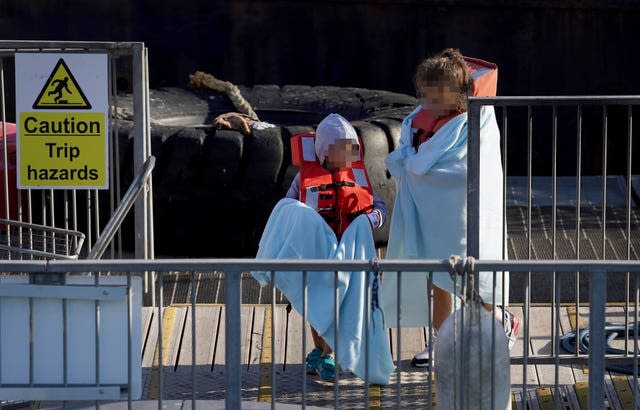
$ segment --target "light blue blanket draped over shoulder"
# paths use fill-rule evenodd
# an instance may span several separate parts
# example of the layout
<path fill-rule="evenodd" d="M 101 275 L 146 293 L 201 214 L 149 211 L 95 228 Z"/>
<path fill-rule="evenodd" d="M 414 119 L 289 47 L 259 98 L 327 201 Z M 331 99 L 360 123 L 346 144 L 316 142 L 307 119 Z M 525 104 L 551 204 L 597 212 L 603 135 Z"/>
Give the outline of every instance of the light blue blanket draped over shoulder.
<path fill-rule="evenodd" d="M 386 257 L 390 259 L 446 259 L 453 254 L 466 256 L 467 140 L 467 112 L 453 118 L 444 125 L 427 141 L 421 144 L 417 152 L 412 146 L 411 122 L 422 107 L 418 107 L 403 120 L 399 147 L 387 156 L 385 164 L 397 183 L 397 193 L 391 221 L 390 233 Z M 503 178 L 500 150 L 500 137 L 493 107 L 482 107 L 481 115 L 480 206 L 480 259 L 503 259 Z M 426 326 L 428 322 L 427 272 L 414 273 L 404 272 L 401 281 L 401 325 L 408 327 Z M 385 272 L 382 276 L 381 302 L 387 326 L 395 327 L 397 315 L 397 273 Z M 497 273 L 495 300 L 493 272 L 480 272 L 480 294 L 485 302 L 506 305 L 508 301 L 508 276 L 505 272 L 504 294 L 501 271 Z M 454 284 L 448 272 L 433 272 L 433 284 L 446 291 L 454 293 Z"/>
<path fill-rule="evenodd" d="M 366 272 L 338 272 L 338 327 L 337 350 L 334 335 L 334 289 L 335 272 L 307 272 L 307 319 L 317 332 L 337 353 L 337 360 L 343 368 L 349 369 L 360 378 L 365 379 L 365 340 L 369 340 L 369 383 L 388 384 L 390 376 L 394 369 L 382 315 L 380 308 L 374 303 L 370 311 L 369 334 L 365 333 L 368 279 L 373 290 L 374 274 Z M 367 260 L 375 258 L 375 248 L 369 219 L 364 215 L 359 216 L 349 225 L 339 242 L 334 233 L 315 210 L 294 199 L 284 198 L 274 207 L 260 241 L 257 259 L 312 259 Z M 301 272 L 275 272 L 275 283 L 298 312 L 302 312 L 303 302 L 303 277 Z M 270 282 L 271 274 L 267 272 L 253 272 L 253 276 L 263 286 Z"/>

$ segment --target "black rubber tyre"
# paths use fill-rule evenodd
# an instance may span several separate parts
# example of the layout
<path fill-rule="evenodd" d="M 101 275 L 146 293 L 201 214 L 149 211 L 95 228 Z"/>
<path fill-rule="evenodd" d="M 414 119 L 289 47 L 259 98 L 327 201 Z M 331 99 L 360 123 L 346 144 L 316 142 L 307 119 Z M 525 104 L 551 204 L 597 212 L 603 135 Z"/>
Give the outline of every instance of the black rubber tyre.
<path fill-rule="evenodd" d="M 386 245 L 389 229 L 389 221 L 392 213 L 395 196 L 395 184 L 387 175 L 384 160 L 389 152 L 389 145 L 387 136 L 383 130 L 371 122 L 360 121 L 356 121 L 352 123 L 362 139 L 365 150 L 364 162 L 373 188 L 386 204 L 388 212 L 387 217 L 387 221 L 381 228 L 374 231 L 374 238 L 377 245 Z"/>
<path fill-rule="evenodd" d="M 413 97 L 376 90 L 366 90 L 352 88 L 266 85 L 240 89 L 263 120 L 276 124 L 275 128 L 254 131 L 248 136 L 235 131 L 215 130 L 208 126 L 217 114 L 234 110 L 227 97 L 218 93 L 177 89 L 152 90 L 151 95 L 152 153 L 157 158 L 154 182 L 155 246 L 157 255 L 197 257 L 250 257 L 255 255 L 262 230 L 275 203 L 285 195 L 298 169 L 291 164 L 290 138 L 298 132 L 312 132 L 316 124 L 329 113 L 336 112 L 351 120 L 362 139 L 365 149 L 365 163 L 375 190 L 385 202 L 389 211 L 386 225 L 374 233 L 377 245 L 387 244 L 389 222 L 395 197 L 395 184 L 386 171 L 383 161 L 387 154 L 397 146 L 402 118 L 412 109 L 416 101 Z M 121 178 L 124 192 L 133 174 L 132 164 L 133 144 L 131 123 L 125 96 L 119 137 L 121 162 L 124 171 Z"/>
<path fill-rule="evenodd" d="M 389 151 L 393 150 L 399 146 L 400 137 L 400 133 L 402 121 L 396 119 L 388 118 L 380 117 L 382 118 L 375 118 L 371 120 L 371 123 L 376 125 L 385 131 L 388 138 L 389 146 Z"/>

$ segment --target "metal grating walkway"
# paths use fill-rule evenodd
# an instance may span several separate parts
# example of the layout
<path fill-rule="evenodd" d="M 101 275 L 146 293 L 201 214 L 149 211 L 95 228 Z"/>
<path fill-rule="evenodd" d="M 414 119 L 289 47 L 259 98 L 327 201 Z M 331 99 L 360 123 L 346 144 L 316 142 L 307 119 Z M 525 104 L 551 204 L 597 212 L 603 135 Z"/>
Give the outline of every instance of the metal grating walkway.
<path fill-rule="evenodd" d="M 251 402 L 270 402 L 272 394 L 278 404 L 300 405 L 302 398 L 302 355 L 311 349 L 311 338 L 308 332 L 306 349 L 301 346 L 302 319 L 293 309 L 288 315 L 284 305 L 277 305 L 272 318 L 270 305 L 245 305 L 242 309 L 242 399 Z M 143 400 L 157 400 L 160 396 L 159 374 L 158 325 L 163 328 L 163 399 L 175 401 L 190 400 L 192 388 L 191 347 L 192 307 L 185 305 L 164 307 L 162 324 L 158 323 L 156 311 L 152 308 L 143 308 L 143 343 L 141 347 L 143 360 Z M 223 400 L 225 393 L 224 332 L 224 307 L 217 305 L 196 305 L 196 329 L 195 396 L 198 401 Z M 526 371 L 522 365 L 512 364 L 511 369 L 512 391 L 512 404 L 514 409 L 555 409 L 552 389 L 555 379 L 554 365 L 528 365 Z M 428 374 L 425 370 L 412 368 L 409 364 L 410 358 L 424 346 L 426 330 L 420 327 L 402 330 L 401 379 L 400 408 L 427 408 L 429 397 Z M 339 408 L 364 408 L 367 399 L 371 408 L 390 408 L 396 406 L 398 394 L 395 373 L 389 386 L 370 386 L 369 397 L 365 397 L 364 383 L 346 371 L 340 374 Z M 588 372 L 581 365 L 562 365 L 559 369 L 559 391 L 563 409 L 586 409 Z M 543 355 L 550 353 L 551 311 L 550 306 L 532 306 L 530 314 L 530 348 L 531 354 Z M 608 409 L 633 409 L 630 377 L 608 372 L 605 381 Z M 334 407 L 334 387 L 313 376 L 308 376 L 306 384 L 307 396 L 306 402 L 308 406 Z M 576 327 L 575 312 L 570 305 L 561 308 L 560 324 L 563 333 Z M 608 306 L 607 321 L 622 322 L 626 313 L 622 307 Z M 588 307 L 581 307 L 578 316 L 582 328 L 588 318 Z M 511 353 L 512 357 L 522 356 L 523 342 L 521 337 Z M 276 390 L 270 391 L 271 363 L 275 363 Z M 395 343 L 395 328 L 390 331 L 391 345 Z M 275 327 L 275 340 L 271 340 L 271 322 Z M 514 306 L 513 311 L 522 317 L 522 309 Z M 271 358 L 270 345 L 275 345 L 275 356 Z M 522 389 L 523 377 L 527 383 L 526 390 Z M 54 403 L 42 403 L 43 408 Z M 394 346 L 393 357 L 397 360 Z"/>

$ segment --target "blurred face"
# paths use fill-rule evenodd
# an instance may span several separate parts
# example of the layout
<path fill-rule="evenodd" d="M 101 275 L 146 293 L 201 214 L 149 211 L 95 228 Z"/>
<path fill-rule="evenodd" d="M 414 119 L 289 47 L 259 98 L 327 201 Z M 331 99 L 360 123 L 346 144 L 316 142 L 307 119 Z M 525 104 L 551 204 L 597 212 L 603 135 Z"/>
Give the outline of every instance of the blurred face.
<path fill-rule="evenodd" d="M 329 170 L 333 170 L 341 168 L 347 168 L 352 166 L 352 163 L 358 160 L 359 150 L 359 146 L 350 140 L 337 140 L 335 143 L 328 146 L 328 150 L 326 158 L 326 166 Z"/>
<path fill-rule="evenodd" d="M 429 108 L 433 113 L 435 117 L 440 117 L 448 115 L 454 112 L 458 109 L 457 105 L 458 101 L 459 91 L 454 87 L 447 83 L 440 81 L 436 81 L 435 83 L 421 84 L 419 88 L 420 97 L 427 108 Z"/>

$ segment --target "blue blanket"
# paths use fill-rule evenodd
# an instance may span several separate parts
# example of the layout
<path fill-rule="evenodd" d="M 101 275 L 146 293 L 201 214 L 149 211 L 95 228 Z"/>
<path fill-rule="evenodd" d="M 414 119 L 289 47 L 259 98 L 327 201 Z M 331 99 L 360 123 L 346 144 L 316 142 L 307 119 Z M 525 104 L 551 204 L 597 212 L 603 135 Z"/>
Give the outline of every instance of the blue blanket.
<path fill-rule="evenodd" d="M 397 185 L 397 193 L 391 223 L 387 255 L 388 259 L 446 259 L 453 254 L 466 256 L 467 136 L 467 114 L 463 113 L 450 120 L 416 151 L 412 146 L 411 121 L 422 107 L 418 107 L 402 122 L 400 146 L 386 157 L 385 162 Z M 503 244 L 503 179 L 500 151 L 500 136 L 493 107 L 483 107 L 481 112 L 480 213 L 480 259 L 502 260 Z M 406 272 L 402 275 L 401 296 L 402 325 L 408 327 L 426 326 L 428 322 L 427 272 L 412 273 Z M 506 305 L 508 301 L 508 273 L 504 274 L 504 291 L 503 295 L 503 272 L 497 272 L 496 291 L 494 296 L 493 272 L 480 272 L 480 295 L 485 302 Z M 395 328 L 397 313 L 397 274 L 385 271 L 382 282 L 381 301 L 387 325 Z M 454 292 L 454 284 L 448 272 L 433 272 L 433 284 L 449 292 Z"/>
<path fill-rule="evenodd" d="M 307 272 L 307 317 L 309 322 L 326 342 L 337 352 L 337 361 L 342 367 L 350 370 L 360 378 L 365 379 L 365 340 L 369 340 L 369 383 L 388 384 L 390 375 L 394 369 L 382 315 L 377 303 L 376 294 L 372 295 L 373 304 L 370 310 L 369 333 L 365 332 L 366 318 L 367 289 L 372 289 L 377 280 L 374 274 L 366 272 L 342 272 L 338 271 L 338 331 L 337 350 L 334 329 L 334 288 L 335 272 Z M 309 259 L 368 260 L 375 257 L 375 248 L 369 220 L 365 215 L 360 215 L 349 226 L 339 242 L 334 233 L 316 211 L 294 199 L 284 198 L 274 207 L 260 241 L 257 259 Z M 275 272 L 275 283 L 298 312 L 302 312 L 303 285 L 301 272 Z M 263 286 L 271 282 L 270 272 L 253 272 L 253 276 Z"/>

